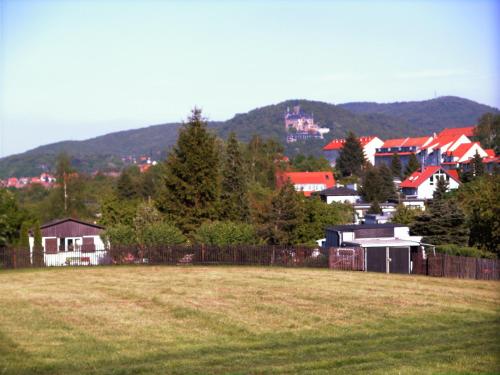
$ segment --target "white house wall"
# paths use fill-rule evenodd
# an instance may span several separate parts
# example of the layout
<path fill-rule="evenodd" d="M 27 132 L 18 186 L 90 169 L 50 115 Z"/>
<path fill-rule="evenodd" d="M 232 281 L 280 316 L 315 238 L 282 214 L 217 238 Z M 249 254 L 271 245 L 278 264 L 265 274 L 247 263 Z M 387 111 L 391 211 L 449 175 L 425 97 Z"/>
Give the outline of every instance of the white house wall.
<path fill-rule="evenodd" d="M 350 195 L 348 196 L 327 196 L 326 199 L 326 203 L 330 204 L 334 202 L 341 203 L 349 203 L 353 204 L 357 202 L 360 198 L 360 196 L 354 196 Z"/>
<path fill-rule="evenodd" d="M 376 149 L 382 147 L 382 146 L 384 142 L 380 139 L 376 137 L 375 137 L 363 147 L 364 152 L 367 159 L 372 165 L 375 165 L 375 157 Z"/>
<path fill-rule="evenodd" d="M 437 181 L 438 175 L 434 173 L 433 183 L 431 184 L 430 178 L 424 181 L 417 189 L 417 197 L 420 199 L 433 199 L 433 194 L 437 186 Z M 455 179 L 450 178 L 448 182 L 448 190 L 458 189 L 459 183 L 454 180 Z"/>

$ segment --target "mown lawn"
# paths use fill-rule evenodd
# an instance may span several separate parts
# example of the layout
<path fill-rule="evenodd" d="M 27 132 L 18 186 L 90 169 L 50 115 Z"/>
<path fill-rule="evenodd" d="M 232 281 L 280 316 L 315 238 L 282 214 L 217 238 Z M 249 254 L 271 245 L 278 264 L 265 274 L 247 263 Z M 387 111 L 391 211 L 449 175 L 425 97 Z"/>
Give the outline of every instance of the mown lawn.
<path fill-rule="evenodd" d="M 431 374 L 500 373 L 500 283 L 308 269 L 233 267 L 117 267 L 0 271 L 0 374 L 218 374 L 315 373 Z"/>

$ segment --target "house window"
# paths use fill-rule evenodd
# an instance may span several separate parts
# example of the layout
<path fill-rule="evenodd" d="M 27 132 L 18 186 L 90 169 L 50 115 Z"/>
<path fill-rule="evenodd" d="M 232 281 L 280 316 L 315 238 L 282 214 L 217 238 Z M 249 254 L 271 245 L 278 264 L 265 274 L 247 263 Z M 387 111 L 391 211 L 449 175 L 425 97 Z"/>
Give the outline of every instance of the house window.
<path fill-rule="evenodd" d="M 59 239 L 59 251 L 62 252 L 66 251 L 65 241 L 66 239 L 62 237 L 62 238 Z"/>

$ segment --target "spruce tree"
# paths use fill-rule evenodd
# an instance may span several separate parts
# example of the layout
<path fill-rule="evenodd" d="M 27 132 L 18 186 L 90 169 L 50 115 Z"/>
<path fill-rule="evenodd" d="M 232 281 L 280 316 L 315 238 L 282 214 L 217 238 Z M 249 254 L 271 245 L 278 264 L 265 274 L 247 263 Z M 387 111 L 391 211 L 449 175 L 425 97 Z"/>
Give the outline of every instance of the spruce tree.
<path fill-rule="evenodd" d="M 447 184 L 444 178 L 440 177 L 437 183 L 436 189 L 433 196 L 433 200 L 426 211 L 417 217 L 411 228 L 414 234 L 423 236 L 422 242 L 435 245 L 454 244 L 461 246 L 467 246 L 469 235 L 469 229 L 466 224 L 466 219 L 465 215 L 457 203 L 455 198 L 446 196 Z"/>
<path fill-rule="evenodd" d="M 291 183 L 288 182 L 284 185 L 283 185 L 277 194 L 272 200 L 270 217 L 267 224 L 268 226 L 268 239 L 271 244 L 280 245 L 287 245 L 294 244 L 298 238 L 297 230 L 302 223 L 303 219 L 303 214 L 301 198 Z"/>
<path fill-rule="evenodd" d="M 353 132 L 349 132 L 345 142 L 336 161 L 336 165 L 339 170 L 344 177 L 353 175 L 360 176 L 364 165 L 366 162 L 365 155 L 361 144 L 357 137 Z"/>
<path fill-rule="evenodd" d="M 476 149 L 476 152 L 472 160 L 473 174 L 474 177 L 479 177 L 485 174 L 485 168 L 481 157 L 477 151 Z"/>
<path fill-rule="evenodd" d="M 238 142 L 233 131 L 228 137 L 226 149 L 226 157 L 222 172 L 221 197 L 221 215 L 222 219 L 236 222 L 245 221 L 249 218 L 249 209 L 248 190 L 243 160 Z"/>
<path fill-rule="evenodd" d="M 384 202 L 393 199 L 397 199 L 397 194 L 396 189 L 394 184 L 393 175 L 390 169 L 383 163 L 378 169 L 382 182 L 381 191 L 381 195 L 379 196 L 380 202 Z"/>
<path fill-rule="evenodd" d="M 361 192 L 365 201 L 370 202 L 378 201 L 379 202 L 385 202 L 390 199 L 395 199 L 397 194 L 395 188 L 391 171 L 386 165 L 382 164 L 380 167 L 368 167 L 363 176 Z"/>
<path fill-rule="evenodd" d="M 392 155 L 391 164 L 391 168 L 392 174 L 394 177 L 401 178 L 402 170 L 402 164 L 400 159 L 399 154 L 396 153 Z"/>
<path fill-rule="evenodd" d="M 435 191 L 433 193 L 433 199 L 436 201 L 441 199 L 445 197 L 446 193 L 448 190 L 448 184 L 444 177 L 440 176 L 437 180 Z"/>
<path fill-rule="evenodd" d="M 219 162 L 217 145 L 215 136 L 208 131 L 206 122 L 203 118 L 200 110 L 195 108 L 187 122 L 180 131 L 177 143 L 169 155 L 166 161 L 161 194 L 158 198 L 158 208 L 167 215 L 185 233 L 193 233 L 203 221 L 217 219 L 220 195 Z"/>
<path fill-rule="evenodd" d="M 421 167 L 417 157 L 416 157 L 415 153 L 411 153 L 409 159 L 408 163 L 405 169 L 405 173 L 404 176 L 405 178 L 409 176 L 414 172 L 420 169 Z"/>

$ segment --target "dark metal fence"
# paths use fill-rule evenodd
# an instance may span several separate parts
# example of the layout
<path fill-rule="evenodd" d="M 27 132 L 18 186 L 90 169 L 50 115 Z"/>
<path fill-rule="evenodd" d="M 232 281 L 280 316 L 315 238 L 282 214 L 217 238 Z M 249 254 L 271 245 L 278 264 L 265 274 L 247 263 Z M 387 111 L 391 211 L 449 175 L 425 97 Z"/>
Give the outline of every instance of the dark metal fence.
<path fill-rule="evenodd" d="M 55 266 L 111 265 L 116 264 L 166 264 L 170 265 L 183 264 L 202 264 L 253 265 L 299 267 L 328 267 L 327 255 L 320 252 L 318 248 L 303 246 L 247 246 L 243 245 L 229 246 L 180 245 L 182 246 L 135 247 L 113 246 L 109 249 L 77 249 L 73 251 L 52 253 L 41 253 L 31 252 L 27 249 L 13 248 L 0 249 L 0 268 L 46 267 Z"/>
<path fill-rule="evenodd" d="M 449 277 L 469 279 L 488 280 L 500 280 L 500 260 L 496 259 L 486 259 L 458 256 L 454 256 L 446 254 L 432 254 L 424 258 L 421 252 L 413 255 L 412 259 L 413 263 L 412 273 L 440 277 Z"/>

